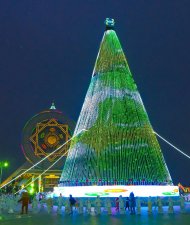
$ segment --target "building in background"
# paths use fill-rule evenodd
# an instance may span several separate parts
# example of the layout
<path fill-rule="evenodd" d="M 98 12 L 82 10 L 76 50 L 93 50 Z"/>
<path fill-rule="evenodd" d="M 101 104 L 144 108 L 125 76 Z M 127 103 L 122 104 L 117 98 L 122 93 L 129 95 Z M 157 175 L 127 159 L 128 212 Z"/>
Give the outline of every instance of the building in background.
<path fill-rule="evenodd" d="M 27 161 L 20 167 L 4 181 L 1 185 L 2 186 L 9 182 L 21 174 L 24 174 L 13 181 L 15 182 L 10 183 L 6 188 L 12 190 L 13 188 L 17 190 L 26 187 L 30 192 L 37 191 L 46 191 L 53 190 L 53 187 L 58 185 L 60 177 L 70 144 L 70 142 L 66 143 L 63 147 L 62 145 L 69 140 L 72 136 L 74 129 L 75 125 L 73 121 L 68 118 L 60 111 L 56 109 L 56 108 L 53 102 L 50 109 L 41 112 L 32 117 L 25 125 L 22 132 L 21 145 L 21 149 Z M 29 171 L 27 171 L 29 168 L 36 164 L 47 156 L 47 158 Z M 53 152 L 57 149 L 58 149 L 54 154 Z"/>

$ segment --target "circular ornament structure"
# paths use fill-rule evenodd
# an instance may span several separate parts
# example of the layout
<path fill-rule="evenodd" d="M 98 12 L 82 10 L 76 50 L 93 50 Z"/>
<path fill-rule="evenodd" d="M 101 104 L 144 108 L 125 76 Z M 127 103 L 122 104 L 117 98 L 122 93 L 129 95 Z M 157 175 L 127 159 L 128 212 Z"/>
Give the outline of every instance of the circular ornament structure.
<path fill-rule="evenodd" d="M 69 150 L 70 142 L 64 145 L 64 143 L 68 141 L 72 136 L 74 130 L 75 124 L 61 112 L 55 109 L 49 109 L 33 116 L 26 124 L 23 129 L 21 143 L 21 147 L 24 154 L 26 158 L 30 163 L 34 164 L 43 158 L 47 156 L 47 159 L 43 161 L 42 166 L 40 163 L 38 167 L 42 167 L 50 165 L 58 159 L 65 154 L 65 157 L 56 164 L 63 166 L 63 160 L 65 160 L 67 151 Z M 55 153 L 51 154 L 55 149 L 59 149 Z"/>

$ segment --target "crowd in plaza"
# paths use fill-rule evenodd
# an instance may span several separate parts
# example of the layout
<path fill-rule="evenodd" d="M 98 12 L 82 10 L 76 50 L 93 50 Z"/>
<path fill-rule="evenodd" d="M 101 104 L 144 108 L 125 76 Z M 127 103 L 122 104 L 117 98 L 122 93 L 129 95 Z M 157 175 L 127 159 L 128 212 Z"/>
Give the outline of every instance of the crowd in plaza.
<path fill-rule="evenodd" d="M 12 214 L 16 213 L 27 214 L 29 207 L 29 212 L 36 213 L 40 213 L 42 210 L 48 213 L 67 214 L 89 214 L 94 213 L 98 215 L 103 213 L 107 213 L 108 215 L 117 214 L 135 214 L 139 215 L 143 212 L 141 210 L 144 206 L 148 214 L 152 214 L 154 212 L 159 214 L 163 214 L 163 207 L 167 207 L 167 213 L 171 214 L 175 213 L 174 209 L 174 205 L 178 205 L 181 213 L 185 213 L 185 202 L 186 200 L 183 195 L 178 198 L 171 198 L 173 197 L 165 198 L 158 197 L 154 198 L 150 197 L 146 198 L 135 197 L 132 191 L 129 196 L 130 197 L 125 198 L 120 195 L 117 199 L 107 197 L 105 198 L 101 198 L 99 196 L 92 198 L 75 198 L 71 195 L 68 197 L 63 197 L 60 193 L 59 197 L 52 197 L 51 193 L 39 193 L 35 195 L 31 198 L 28 192 L 23 192 L 17 195 L 11 194 L 1 194 L 0 199 L 0 215 L 6 213 Z"/>

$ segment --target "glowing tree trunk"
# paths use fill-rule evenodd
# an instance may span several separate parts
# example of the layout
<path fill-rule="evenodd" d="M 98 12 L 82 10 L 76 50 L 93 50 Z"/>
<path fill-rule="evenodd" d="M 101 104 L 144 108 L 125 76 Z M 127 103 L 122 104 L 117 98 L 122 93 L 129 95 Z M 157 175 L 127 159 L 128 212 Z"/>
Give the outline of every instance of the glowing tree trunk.
<path fill-rule="evenodd" d="M 171 178 L 157 139 L 154 133 L 136 85 L 134 81 L 118 38 L 112 27 L 108 26 L 104 34 L 96 61 L 91 80 L 77 124 L 74 134 L 76 134 L 83 129 L 89 130 L 81 134 L 73 139 L 60 181 L 63 185 L 66 184 L 74 185 L 78 182 L 91 184 L 99 182 L 102 184 L 123 184 L 129 183 L 138 184 L 171 183 Z"/>

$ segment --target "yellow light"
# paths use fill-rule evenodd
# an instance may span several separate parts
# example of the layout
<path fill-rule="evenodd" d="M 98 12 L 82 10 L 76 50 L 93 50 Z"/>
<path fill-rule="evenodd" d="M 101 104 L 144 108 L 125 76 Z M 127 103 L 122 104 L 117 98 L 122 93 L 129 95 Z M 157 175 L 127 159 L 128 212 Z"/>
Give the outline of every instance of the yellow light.
<path fill-rule="evenodd" d="M 54 174 L 50 174 L 44 177 L 47 178 L 58 178 L 60 177 Z"/>

